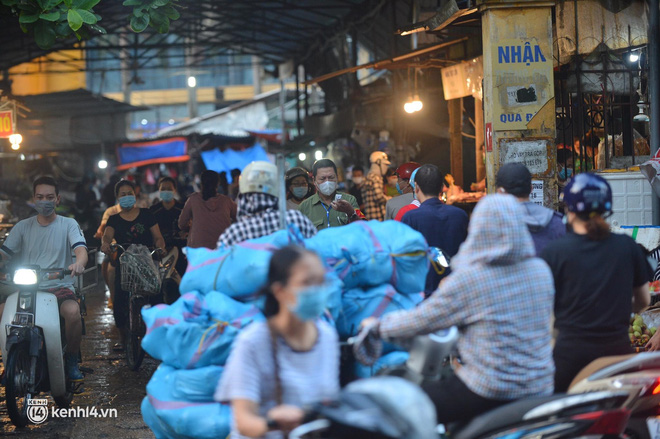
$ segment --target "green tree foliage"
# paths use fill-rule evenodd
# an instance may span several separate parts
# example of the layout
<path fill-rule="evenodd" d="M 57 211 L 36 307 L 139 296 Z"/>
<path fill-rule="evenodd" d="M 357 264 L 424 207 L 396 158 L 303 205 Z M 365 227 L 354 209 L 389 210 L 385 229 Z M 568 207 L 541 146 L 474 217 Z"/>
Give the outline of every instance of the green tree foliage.
<path fill-rule="evenodd" d="M 94 8 L 99 4 L 101 0 L 0 0 L 0 10 L 4 9 L 17 16 L 22 30 L 26 33 L 33 36 L 38 46 L 43 49 L 50 49 L 58 39 L 64 39 L 74 35 L 80 40 L 89 38 L 95 35 L 107 33 L 99 23 L 102 17 L 94 12 Z M 168 33 L 170 22 L 179 18 L 180 14 L 176 7 L 176 0 L 125 0 L 122 5 L 130 11 L 127 18 L 133 31 L 139 33 L 151 26 L 155 30 L 160 33 Z"/>

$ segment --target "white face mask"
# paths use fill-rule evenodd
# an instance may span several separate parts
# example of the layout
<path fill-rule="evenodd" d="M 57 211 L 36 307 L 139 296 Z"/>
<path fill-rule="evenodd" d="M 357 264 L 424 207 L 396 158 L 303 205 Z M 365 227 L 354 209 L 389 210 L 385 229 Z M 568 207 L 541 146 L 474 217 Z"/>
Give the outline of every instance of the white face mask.
<path fill-rule="evenodd" d="M 327 181 L 319 185 L 319 189 L 322 194 L 326 196 L 329 196 L 333 194 L 336 190 L 337 186 L 337 182 L 331 181 Z"/>
<path fill-rule="evenodd" d="M 363 183 L 364 181 L 364 177 L 355 177 L 354 179 L 353 177 L 353 182 L 357 185 L 359 185 Z"/>

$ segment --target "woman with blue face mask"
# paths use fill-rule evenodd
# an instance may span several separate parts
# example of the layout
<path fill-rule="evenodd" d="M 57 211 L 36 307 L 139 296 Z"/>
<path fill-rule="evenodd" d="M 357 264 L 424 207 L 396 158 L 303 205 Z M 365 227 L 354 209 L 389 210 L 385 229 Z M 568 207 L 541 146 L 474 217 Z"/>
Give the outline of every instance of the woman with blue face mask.
<path fill-rule="evenodd" d="M 216 401 L 231 403 L 233 416 L 231 439 L 239 439 L 244 437 L 275 439 L 286 437 L 286 433 L 301 423 L 303 416 L 302 406 L 320 401 L 333 399 L 339 393 L 339 352 L 338 337 L 334 328 L 319 318 L 324 311 L 329 298 L 330 290 L 325 283 L 325 270 L 317 255 L 299 247 L 289 246 L 276 251 L 271 258 L 267 285 L 264 289 L 264 312 L 268 321 L 250 324 L 238 337 L 234 344 L 215 396 Z"/>
<path fill-rule="evenodd" d="M 288 170 L 285 175 L 285 183 L 287 200 L 286 201 L 286 208 L 289 209 L 297 210 L 300 203 L 310 197 L 314 192 L 314 187 L 311 183 L 311 180 L 308 171 L 301 167 L 295 167 Z"/>
<path fill-rule="evenodd" d="M 163 287 L 165 303 L 170 304 L 177 300 L 180 296 L 178 286 L 180 280 L 180 276 L 185 273 L 187 266 L 187 261 L 186 256 L 182 253 L 182 248 L 186 246 L 186 239 L 182 237 L 182 233 L 178 225 L 178 221 L 185 204 L 177 199 L 177 187 L 176 180 L 170 176 L 160 177 L 158 183 L 159 195 L 160 201 L 149 208 L 156 220 L 168 250 L 170 250 L 174 247 L 178 247 L 178 255 L 175 267 L 177 275 L 172 278 L 175 280 L 168 279 L 167 283 Z"/>
<path fill-rule="evenodd" d="M 148 209 L 136 207 L 136 186 L 134 182 L 127 180 L 120 180 L 115 186 L 115 196 L 122 211 L 109 217 L 102 239 L 101 251 L 110 256 L 112 252 L 110 245 L 114 240 L 125 248 L 132 244 L 141 244 L 151 248 L 158 247 L 165 251 L 165 243 L 154 215 Z M 116 266 L 115 283 L 115 292 L 113 304 L 113 312 L 116 325 L 120 331 L 122 339 L 121 344 L 115 345 L 115 349 L 120 350 L 128 333 L 128 292 L 121 288 L 121 265 L 117 254 L 115 262 Z"/>

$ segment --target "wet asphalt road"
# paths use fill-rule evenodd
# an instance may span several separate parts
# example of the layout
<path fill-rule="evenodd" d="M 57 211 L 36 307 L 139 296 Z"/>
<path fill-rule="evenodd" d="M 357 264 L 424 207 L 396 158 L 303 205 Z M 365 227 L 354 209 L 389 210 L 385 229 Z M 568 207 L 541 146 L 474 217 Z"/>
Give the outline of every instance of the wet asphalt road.
<path fill-rule="evenodd" d="M 146 385 L 159 363 L 147 356 L 138 372 L 132 372 L 127 368 L 124 353 L 113 351 L 113 346 L 119 339 L 119 334 L 115 327 L 112 312 L 107 306 L 106 292 L 101 280 L 100 286 L 86 294 L 87 310 L 88 314 L 85 319 L 87 330 L 82 343 L 83 366 L 93 368 L 95 373 L 85 376 L 85 392 L 74 397 L 71 407 L 95 407 L 100 414 L 100 409 L 117 409 L 117 418 L 104 418 L 100 417 L 57 419 L 51 417 L 43 424 L 22 429 L 15 428 L 8 417 L 4 397 L 4 386 L 0 391 L 0 437 L 45 439 L 50 438 L 154 438 L 153 434 L 143 421 L 140 410 L 141 401 L 146 394 Z M 49 396 L 49 410 L 55 404 Z"/>

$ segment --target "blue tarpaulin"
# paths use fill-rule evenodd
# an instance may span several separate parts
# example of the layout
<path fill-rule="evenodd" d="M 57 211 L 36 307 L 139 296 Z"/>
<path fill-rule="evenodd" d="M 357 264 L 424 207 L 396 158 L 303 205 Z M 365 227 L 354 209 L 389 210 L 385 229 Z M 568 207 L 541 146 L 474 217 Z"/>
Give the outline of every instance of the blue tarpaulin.
<path fill-rule="evenodd" d="M 251 147 L 241 151 L 234 150 L 229 148 L 221 152 L 218 148 L 208 151 L 202 151 L 200 154 L 207 169 L 215 171 L 219 173 L 225 171 L 229 180 L 231 180 L 230 171 L 236 168 L 242 171 L 251 161 L 270 161 L 262 145 L 256 144 Z"/>
<path fill-rule="evenodd" d="M 187 153 L 187 139 L 183 137 L 176 137 L 168 139 L 153 141 L 122 144 L 117 150 L 118 164 L 117 170 L 123 170 L 135 167 L 152 164 L 177 162 L 186 161 L 190 159 Z"/>

